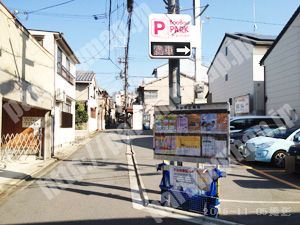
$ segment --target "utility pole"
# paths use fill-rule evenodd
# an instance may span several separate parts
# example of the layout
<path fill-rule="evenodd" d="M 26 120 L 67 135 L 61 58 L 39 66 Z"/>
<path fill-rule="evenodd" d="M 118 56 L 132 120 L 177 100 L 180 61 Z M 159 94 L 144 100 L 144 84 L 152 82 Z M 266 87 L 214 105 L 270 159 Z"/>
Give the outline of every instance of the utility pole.
<path fill-rule="evenodd" d="M 201 11 L 200 6 L 200 0 L 193 0 L 193 8 L 194 12 L 193 13 L 194 21 L 194 25 L 196 29 L 197 37 L 199 36 L 199 41 L 197 41 L 197 44 L 195 48 L 195 80 L 196 82 L 200 82 L 202 81 L 201 76 L 201 41 L 202 43 L 201 27 L 202 27 L 200 15 Z"/>
<path fill-rule="evenodd" d="M 169 105 L 174 106 L 181 104 L 180 84 L 180 60 L 178 59 L 169 59 Z M 169 0 L 168 3 L 168 14 L 179 14 L 179 0 Z"/>
<path fill-rule="evenodd" d="M 176 106 L 180 104 L 181 104 L 180 84 L 180 60 L 178 59 L 169 59 L 169 105 L 172 106 Z M 179 0 L 168 0 L 168 14 L 179 14 Z M 182 162 L 177 162 L 177 166 L 182 166 Z M 174 161 L 170 161 L 170 165 L 174 165 Z"/>

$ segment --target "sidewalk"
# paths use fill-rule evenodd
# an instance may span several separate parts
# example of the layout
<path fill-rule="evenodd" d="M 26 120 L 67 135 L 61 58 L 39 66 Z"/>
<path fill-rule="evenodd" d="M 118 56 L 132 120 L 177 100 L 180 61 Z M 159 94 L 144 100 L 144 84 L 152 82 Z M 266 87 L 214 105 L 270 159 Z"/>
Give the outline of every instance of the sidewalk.
<path fill-rule="evenodd" d="M 56 153 L 54 157 L 45 161 L 43 160 L 36 160 L 35 157 L 29 157 L 26 159 L 18 161 L 11 161 L 7 163 L 6 169 L 0 168 L 0 198 L 8 194 L 16 187 L 20 186 L 24 182 L 45 169 L 50 166 L 58 160 L 61 159 L 67 158 L 82 146 L 89 142 L 93 137 L 101 132 L 95 132 L 90 135 L 90 138 L 74 141 L 71 145 L 65 146 L 56 150 Z"/>

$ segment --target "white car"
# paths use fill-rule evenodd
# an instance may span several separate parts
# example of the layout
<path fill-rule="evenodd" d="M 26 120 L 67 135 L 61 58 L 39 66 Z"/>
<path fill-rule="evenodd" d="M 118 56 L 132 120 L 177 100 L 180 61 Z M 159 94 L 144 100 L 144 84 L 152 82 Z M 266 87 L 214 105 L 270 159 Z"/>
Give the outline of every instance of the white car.
<path fill-rule="evenodd" d="M 274 166 L 282 168 L 286 165 L 284 160 L 286 153 L 293 144 L 299 143 L 300 139 L 300 126 L 296 126 L 291 128 L 281 127 L 272 131 L 266 136 L 262 136 L 251 139 L 245 143 L 246 153 L 246 158 L 248 161 L 252 161 L 271 162 Z"/>

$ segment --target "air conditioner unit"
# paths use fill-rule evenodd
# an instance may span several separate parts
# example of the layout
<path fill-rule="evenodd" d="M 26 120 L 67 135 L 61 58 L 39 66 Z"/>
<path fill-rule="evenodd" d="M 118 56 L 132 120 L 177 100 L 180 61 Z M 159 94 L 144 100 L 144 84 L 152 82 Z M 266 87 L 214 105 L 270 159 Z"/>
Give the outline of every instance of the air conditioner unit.
<path fill-rule="evenodd" d="M 58 88 L 56 92 L 56 101 L 61 102 L 66 102 L 66 96 L 65 91 L 59 88 Z"/>

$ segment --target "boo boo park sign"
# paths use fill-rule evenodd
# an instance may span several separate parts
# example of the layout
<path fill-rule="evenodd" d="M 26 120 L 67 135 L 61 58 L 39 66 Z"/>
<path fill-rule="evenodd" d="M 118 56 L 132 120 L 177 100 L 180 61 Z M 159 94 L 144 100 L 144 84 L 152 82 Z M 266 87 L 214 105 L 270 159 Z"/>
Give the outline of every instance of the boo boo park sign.
<path fill-rule="evenodd" d="M 177 14 L 149 14 L 149 54 L 151 58 L 168 58 L 166 59 L 175 58 L 188 58 L 191 56 L 192 40 L 192 34 L 194 30 L 194 26 L 191 25 L 191 18 L 189 15 Z"/>

